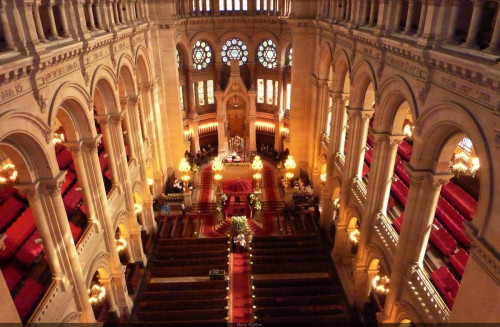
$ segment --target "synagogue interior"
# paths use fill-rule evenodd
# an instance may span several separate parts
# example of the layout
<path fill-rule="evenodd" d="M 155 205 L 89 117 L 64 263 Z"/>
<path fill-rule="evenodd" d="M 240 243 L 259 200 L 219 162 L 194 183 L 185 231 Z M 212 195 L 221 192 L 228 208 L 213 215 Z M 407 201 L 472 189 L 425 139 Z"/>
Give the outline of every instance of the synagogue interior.
<path fill-rule="evenodd" d="M 268 326 L 291 323 L 307 326 L 390 323 L 400 326 L 421 326 L 434 323 L 500 323 L 500 122 L 500 1 L 494 0 L 21 0 L 0 2 L 0 304 L 0 323 L 98 323 L 107 325 L 218 326 L 241 323 Z"/>

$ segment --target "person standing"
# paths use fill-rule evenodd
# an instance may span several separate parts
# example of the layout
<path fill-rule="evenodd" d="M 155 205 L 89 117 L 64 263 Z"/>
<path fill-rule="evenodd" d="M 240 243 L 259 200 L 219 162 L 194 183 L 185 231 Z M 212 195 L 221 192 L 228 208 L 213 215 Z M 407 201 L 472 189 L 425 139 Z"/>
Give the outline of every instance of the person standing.
<path fill-rule="evenodd" d="M 184 202 L 182 202 L 181 207 L 182 212 L 182 216 L 185 217 L 186 213 L 186 208 Z"/>

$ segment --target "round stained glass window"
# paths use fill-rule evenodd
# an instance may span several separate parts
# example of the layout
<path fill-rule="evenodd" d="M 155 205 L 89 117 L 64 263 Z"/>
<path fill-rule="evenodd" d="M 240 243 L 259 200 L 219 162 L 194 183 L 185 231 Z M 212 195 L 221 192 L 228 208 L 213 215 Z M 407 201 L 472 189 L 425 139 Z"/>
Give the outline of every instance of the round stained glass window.
<path fill-rule="evenodd" d="M 259 62 L 265 67 L 269 69 L 272 69 L 276 68 L 277 63 L 277 59 L 276 46 L 273 42 L 272 40 L 265 40 L 260 44 L 258 48 L 257 55 Z"/>
<path fill-rule="evenodd" d="M 223 62 L 230 66 L 233 59 L 239 60 L 239 65 L 241 66 L 247 62 L 248 58 L 248 49 L 245 43 L 238 39 L 234 38 L 228 40 L 223 44 L 221 53 L 221 57 Z"/>
<path fill-rule="evenodd" d="M 212 51 L 209 45 L 204 41 L 202 41 L 198 40 L 193 47 L 193 66 L 195 70 L 200 70 L 206 68 L 210 63 L 212 59 Z"/>

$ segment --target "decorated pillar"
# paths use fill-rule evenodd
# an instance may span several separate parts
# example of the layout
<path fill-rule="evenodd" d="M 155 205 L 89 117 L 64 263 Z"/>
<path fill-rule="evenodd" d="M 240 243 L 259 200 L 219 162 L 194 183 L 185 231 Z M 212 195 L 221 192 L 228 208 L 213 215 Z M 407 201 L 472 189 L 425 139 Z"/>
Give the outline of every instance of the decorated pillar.
<path fill-rule="evenodd" d="M 478 48 L 477 40 L 477 36 L 481 25 L 481 21 L 483 14 L 485 1 L 481 0 L 473 0 L 474 7 L 473 5 L 473 10 L 466 41 L 464 46 L 471 48 Z"/>

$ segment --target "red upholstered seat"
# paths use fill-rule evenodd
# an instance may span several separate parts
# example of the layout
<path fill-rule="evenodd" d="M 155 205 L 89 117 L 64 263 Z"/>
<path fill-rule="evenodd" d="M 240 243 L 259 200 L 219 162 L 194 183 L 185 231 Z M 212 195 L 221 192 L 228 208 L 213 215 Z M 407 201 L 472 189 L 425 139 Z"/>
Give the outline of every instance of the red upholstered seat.
<path fill-rule="evenodd" d="M 64 205 L 67 213 L 69 214 L 76 208 L 78 204 L 82 199 L 81 192 L 80 192 L 75 189 L 79 187 L 79 183 L 75 183 L 75 184 L 66 194 L 63 198 Z"/>
<path fill-rule="evenodd" d="M 405 169 L 404 164 L 404 163 L 398 155 L 396 158 L 396 161 L 394 169 L 398 177 L 407 185 L 411 184 L 410 183 L 410 178 Z"/>
<path fill-rule="evenodd" d="M 0 230 L 2 230 L 14 220 L 17 216 L 24 206 L 23 202 L 14 197 L 9 197 L 0 207 Z"/>
<path fill-rule="evenodd" d="M 469 220 L 473 219 L 478 204 L 476 200 L 471 196 L 463 189 L 452 181 L 443 186 L 441 193 L 464 217 Z"/>
<path fill-rule="evenodd" d="M 65 170 L 72 162 L 73 161 L 71 152 L 66 148 L 59 153 L 58 153 L 56 157 L 57 157 L 58 165 L 60 169 L 61 170 Z"/>
<path fill-rule="evenodd" d="M 390 197 L 389 195 L 389 198 L 387 206 L 387 210 L 390 210 L 395 204 L 394 200 L 391 195 Z"/>
<path fill-rule="evenodd" d="M 21 263 L 26 266 L 30 266 L 33 262 L 41 253 L 43 249 L 43 246 L 42 242 L 35 244 L 34 240 L 41 238 L 36 230 L 27 241 L 20 248 L 15 255 L 15 258 Z"/>
<path fill-rule="evenodd" d="M 104 150 L 99 156 L 99 161 L 102 173 L 108 169 L 108 162 L 106 158 L 104 157 L 106 152 Z"/>
<path fill-rule="evenodd" d="M 368 164 L 368 165 L 372 165 L 371 164 L 373 153 L 373 149 L 371 148 L 365 151 L 365 159 Z"/>
<path fill-rule="evenodd" d="M 6 231 L 7 238 L 4 243 L 6 249 L 0 252 L 0 262 L 4 262 L 12 256 L 21 245 L 32 233 L 36 228 L 34 219 L 32 215 L 31 208 L 27 208 L 18 218 Z"/>
<path fill-rule="evenodd" d="M 80 227 L 76 226 L 71 222 L 69 222 L 70 228 L 72 235 L 73 239 L 75 243 L 76 244 L 79 239 L 81 235 L 81 231 L 82 231 Z"/>
<path fill-rule="evenodd" d="M 412 146 L 408 143 L 405 141 L 403 141 L 399 144 L 397 152 L 405 161 L 409 161 L 412 151 Z"/>
<path fill-rule="evenodd" d="M 436 208 L 436 215 L 439 219 L 446 227 L 457 240 L 461 242 L 464 246 L 469 247 L 470 245 L 470 239 L 466 236 L 464 224 L 465 220 L 461 214 L 457 210 L 442 197 L 439 197 L 438 204 Z"/>
<path fill-rule="evenodd" d="M 460 249 L 457 253 L 453 254 L 450 258 L 450 262 L 455 269 L 460 275 L 460 276 L 464 276 L 463 275 L 467 261 L 469 257 L 468 253 L 463 249 Z"/>
<path fill-rule="evenodd" d="M 1 271 L 8 287 L 9 291 L 12 291 L 17 284 L 18 284 L 21 279 L 23 275 L 23 269 L 16 264 L 11 262 L 6 266 Z"/>
<path fill-rule="evenodd" d="M 112 180 L 112 174 L 110 169 L 109 168 L 106 172 L 105 170 L 104 176 L 110 180 L 111 182 Z"/>
<path fill-rule="evenodd" d="M 457 242 L 439 222 L 434 218 L 434 223 L 439 229 L 437 230 L 433 228 L 431 229 L 430 238 L 431 242 L 436 246 L 443 255 L 447 256 L 454 252 L 457 246 Z"/>
<path fill-rule="evenodd" d="M 17 309 L 19 315 L 22 321 L 26 321 L 29 316 L 35 308 L 44 292 L 44 287 L 36 281 L 29 279 L 27 279 L 25 283 L 18 293 L 14 299 L 14 303 Z"/>
<path fill-rule="evenodd" d="M 369 147 L 372 147 L 373 149 L 374 143 L 373 138 L 368 132 L 367 137 L 367 144 L 371 146 Z"/>
<path fill-rule="evenodd" d="M 0 188 L 0 204 L 1 204 L 17 193 L 17 190 L 12 187 L 9 186 L 7 187 Z"/>
<path fill-rule="evenodd" d="M 446 266 L 442 266 L 431 274 L 431 279 L 443 297 L 446 303 L 450 309 L 453 307 L 454 301 L 460 285 L 458 281 L 455 279 Z"/>
<path fill-rule="evenodd" d="M 393 224 L 398 233 L 400 233 L 402 226 L 404 215 L 404 213 L 402 213 L 399 217 L 393 220 Z"/>
<path fill-rule="evenodd" d="M 408 195 L 409 188 L 406 186 L 398 177 L 397 180 L 392 182 L 391 187 L 391 191 L 403 206 L 406 206 L 406 202 Z"/>
<path fill-rule="evenodd" d="M 76 178 L 76 176 L 74 172 L 68 170 L 65 176 L 65 180 L 61 188 L 61 193 L 64 194 L 70 185 Z"/>
<path fill-rule="evenodd" d="M 368 174 L 370 170 L 369 166 L 368 166 L 365 164 L 363 164 L 362 177 L 363 178 Z"/>

